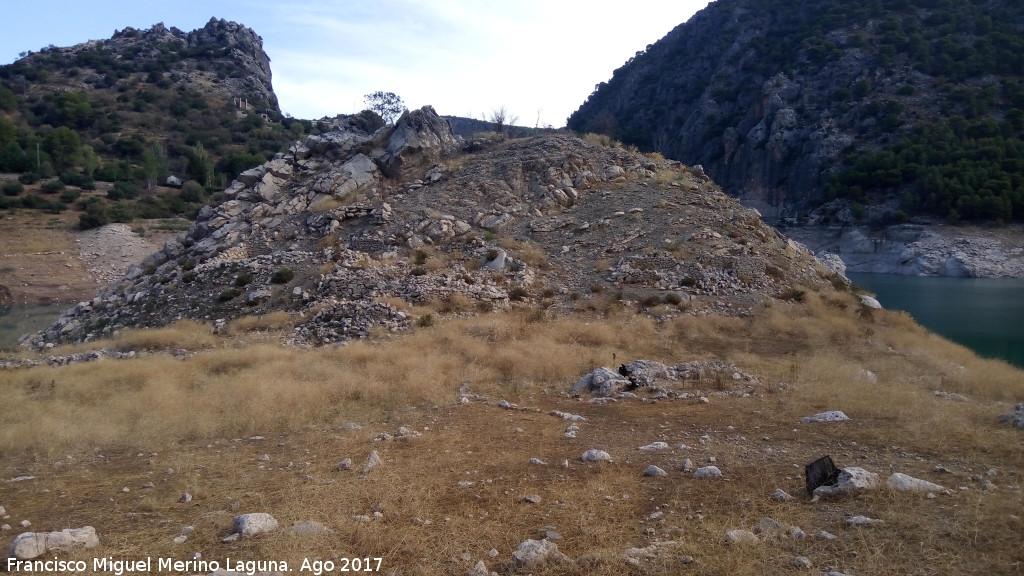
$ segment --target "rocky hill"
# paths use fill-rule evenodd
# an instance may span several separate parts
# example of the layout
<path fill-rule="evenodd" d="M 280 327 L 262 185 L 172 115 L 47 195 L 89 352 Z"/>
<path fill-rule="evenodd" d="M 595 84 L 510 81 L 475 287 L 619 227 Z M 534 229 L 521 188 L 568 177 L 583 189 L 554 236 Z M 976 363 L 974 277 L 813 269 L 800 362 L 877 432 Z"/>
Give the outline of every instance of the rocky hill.
<path fill-rule="evenodd" d="M 37 346 L 102 337 L 125 327 L 164 325 L 182 317 L 220 323 L 232 318 L 283 310 L 303 315 L 291 341 L 318 345 L 366 335 L 375 325 L 398 330 L 414 320 L 405 306 L 430 302 L 456 312 L 484 312 L 522 302 L 541 308 L 586 308 L 630 304 L 668 314 L 719 312 L 742 316 L 768 298 L 802 298 L 802 289 L 843 282 L 804 249 L 762 222 L 759 214 L 723 194 L 701 170 L 615 148 L 592 145 L 569 135 L 555 134 L 503 141 L 455 139 L 447 122 L 428 107 L 407 113 L 394 125 L 370 132 L 357 116 L 323 136 L 309 136 L 262 166 L 243 172 L 225 192 L 225 202 L 202 210 L 187 235 L 169 243 L 95 298 L 78 305 L 32 342 Z"/>
<path fill-rule="evenodd" d="M 703 167 L 725 190 L 771 217 L 796 216 L 833 197 L 845 198 L 862 218 L 865 206 L 891 199 L 896 204 L 883 215 L 885 221 L 899 222 L 918 215 L 933 215 L 950 220 L 1010 221 L 1024 218 L 1024 182 L 1019 177 L 1024 156 L 1024 13 L 1019 2 L 1000 0 L 911 1 L 852 3 L 818 0 L 796 4 L 779 0 L 717 0 L 616 70 L 567 121 L 576 131 L 605 133 L 640 148 Z"/>
<path fill-rule="evenodd" d="M 264 162 L 301 134 L 315 131 L 311 123 L 282 117 L 273 89 L 270 61 L 256 32 L 238 23 L 212 18 L 203 28 L 189 32 L 158 24 L 146 30 L 127 28 L 104 40 L 96 40 L 69 47 L 48 46 L 37 52 L 27 52 L 16 62 L 0 67 L 0 172 L 12 175 L 5 180 L 0 208 L 39 208 L 60 212 L 77 201 L 85 211 L 81 193 L 97 190 L 97 182 L 124 183 L 113 193 L 100 198 L 124 202 L 113 217 L 82 219 L 85 227 L 108 221 L 187 215 L 198 209 L 215 189 L 225 187 L 238 172 Z M 138 207 L 133 199 L 167 182 L 174 175 L 177 185 L 192 179 L 207 190 L 194 188 L 183 194 L 164 189 Z M 14 176 L 29 189 L 19 188 Z M 41 181 L 41 190 L 31 187 Z"/>

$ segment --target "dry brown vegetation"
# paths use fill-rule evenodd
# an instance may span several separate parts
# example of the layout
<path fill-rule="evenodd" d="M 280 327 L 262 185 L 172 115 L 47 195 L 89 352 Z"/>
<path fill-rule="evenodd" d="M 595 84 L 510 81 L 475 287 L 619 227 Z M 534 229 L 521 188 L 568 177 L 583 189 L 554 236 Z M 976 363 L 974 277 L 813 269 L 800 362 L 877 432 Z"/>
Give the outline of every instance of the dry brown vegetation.
<path fill-rule="evenodd" d="M 534 570 L 533 574 L 778 574 L 808 572 L 792 566 L 794 556 L 808 556 L 818 571 L 830 565 L 850 574 L 1020 574 L 1022 570 L 1024 442 L 1020 432 L 996 422 L 1024 394 L 1023 373 L 1001 362 L 983 359 L 920 328 L 905 314 L 862 309 L 851 294 L 808 291 L 803 302 L 773 302 L 748 318 L 709 316 L 655 320 L 621 309 L 605 315 L 563 317 L 520 310 L 444 320 L 409 333 L 335 348 L 299 350 L 211 335 L 210 326 L 184 322 L 163 330 L 129 332 L 116 341 L 118 348 L 199 350 L 185 359 L 153 352 L 140 359 L 5 371 L 1 381 L 5 418 L 0 430 L 0 456 L 5 478 L 33 474 L 37 480 L 4 485 L 0 498 L 14 522 L 30 518 L 33 531 L 95 525 L 102 548 L 65 557 L 187 557 L 199 550 L 205 559 L 287 560 L 294 571 L 303 558 L 382 557 L 382 572 L 413 575 L 466 574 L 478 558 L 500 574 L 517 572 L 510 555 L 520 542 L 557 529 L 559 549 L 580 562 Z M 573 381 L 590 370 L 642 358 L 672 363 L 720 358 L 761 377 L 748 396 L 716 395 L 732 383 L 697 381 L 690 390 L 711 399 L 586 403 L 564 394 Z M 809 502 L 803 491 L 802 465 L 827 453 L 841 466 L 862 466 L 885 476 L 897 470 L 953 488 L 935 499 L 884 490 L 828 502 Z M 749 546 L 727 545 L 725 530 L 750 529 L 766 516 L 807 531 L 806 540 L 780 536 Z M 284 525 L 277 533 L 224 545 L 234 514 L 269 511 Z M 702 466 L 713 456 L 726 475 L 721 481 L 696 480 L 679 470 L 684 457 Z M 232 333 L 288 328 L 287 318 L 267 317 L 232 323 Z M 290 537 L 285 527 L 306 519 L 325 523 L 333 534 L 314 537 Z M 845 411 L 853 420 L 834 424 L 799 424 L 801 416 L 832 409 Z M 554 409 L 586 416 L 577 439 L 562 438 L 567 422 L 547 414 Z M 374 435 L 403 425 L 424 432 L 420 438 L 373 443 Z M 658 557 L 629 564 L 625 550 L 663 542 Z M 583 464 L 578 456 L 590 447 L 610 451 L 614 464 Z M 870 528 L 846 528 L 844 519 L 857 513 L 886 521 Z M 380 452 L 385 466 L 363 476 L 357 470 L 372 449 Z M 670 443 L 671 451 L 644 454 L 635 448 L 659 440 Z M 640 476 L 649 463 L 670 471 L 665 479 Z M 767 498 L 778 487 L 798 499 L 780 504 Z M 462 405 L 456 399 L 460 385 L 482 397 Z M 935 390 L 964 394 L 970 401 L 956 402 L 933 396 Z M 187 524 L 196 528 L 184 545 L 170 542 Z M 538 410 L 502 410 L 495 405 L 501 399 Z M 981 491 L 975 473 L 993 481 L 995 490 Z M 383 516 L 366 524 L 352 519 L 378 510 Z M 355 471 L 335 470 L 344 457 L 353 458 Z M 813 537 L 821 529 L 839 536 L 834 542 Z M 186 505 L 176 501 L 186 490 L 196 498 Z M 539 505 L 521 501 L 527 493 L 541 496 Z M 530 457 L 542 458 L 548 466 L 529 465 Z"/>

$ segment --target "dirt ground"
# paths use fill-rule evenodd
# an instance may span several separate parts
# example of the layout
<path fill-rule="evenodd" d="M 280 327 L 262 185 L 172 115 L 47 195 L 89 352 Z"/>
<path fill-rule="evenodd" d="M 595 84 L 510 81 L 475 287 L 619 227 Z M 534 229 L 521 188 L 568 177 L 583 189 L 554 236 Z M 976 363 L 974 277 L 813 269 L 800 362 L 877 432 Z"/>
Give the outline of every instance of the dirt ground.
<path fill-rule="evenodd" d="M 162 246 L 163 242 L 181 233 L 156 230 L 149 224 L 112 224 L 92 230 L 80 231 L 76 229 L 77 213 L 50 214 L 37 211 L 22 210 L 0 216 L 0 285 L 8 287 L 11 303 L 73 303 L 92 298 L 102 286 L 121 277 L 130 265 L 139 262 Z M 146 229 L 144 238 L 132 230 L 140 228 Z"/>

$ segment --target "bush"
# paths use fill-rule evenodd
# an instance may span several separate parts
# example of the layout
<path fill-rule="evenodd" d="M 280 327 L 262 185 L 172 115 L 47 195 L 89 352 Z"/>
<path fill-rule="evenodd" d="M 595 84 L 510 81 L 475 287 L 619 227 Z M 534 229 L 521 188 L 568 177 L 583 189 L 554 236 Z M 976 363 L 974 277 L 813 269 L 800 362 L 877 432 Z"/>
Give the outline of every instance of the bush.
<path fill-rule="evenodd" d="M 271 278 L 271 283 L 276 284 L 285 284 L 291 281 L 295 276 L 295 272 L 288 268 L 282 268 L 274 273 Z"/>
<path fill-rule="evenodd" d="M 112 189 L 107 192 L 107 197 L 111 200 L 133 199 L 139 196 L 140 192 L 138 188 L 133 182 L 121 180 L 122 181 L 116 181 Z"/>
<path fill-rule="evenodd" d="M 178 196 L 183 201 L 191 203 L 200 203 L 206 201 L 206 195 L 205 190 L 201 184 L 193 180 L 189 180 L 183 184 Z"/>
<path fill-rule="evenodd" d="M 14 181 L 5 181 L 2 187 L 2 191 L 5 196 L 16 196 L 20 194 L 24 191 L 24 186 L 20 182 Z"/>
<path fill-rule="evenodd" d="M 66 189 L 62 191 L 59 197 L 60 201 L 66 203 L 73 203 L 81 196 L 81 192 L 77 190 L 70 189 Z"/>
<path fill-rule="evenodd" d="M 241 295 L 241 291 L 235 288 L 230 288 L 221 292 L 218 296 L 218 302 L 226 302 L 231 300 Z"/>
<path fill-rule="evenodd" d="M 435 320 L 433 314 L 427 314 L 422 316 L 417 320 L 416 325 L 419 327 L 429 327 L 434 325 Z"/>
<path fill-rule="evenodd" d="M 24 172 L 18 176 L 18 181 L 24 184 L 32 184 L 38 181 L 40 178 L 39 174 L 32 172 Z"/>
<path fill-rule="evenodd" d="M 61 182 L 69 186 L 75 186 L 81 188 L 90 185 L 94 185 L 92 178 L 88 176 L 71 170 L 60 173 L 59 179 Z"/>
<path fill-rule="evenodd" d="M 42 192 L 50 194 L 59 192 L 63 191 L 65 187 L 64 183 L 59 180 L 51 180 L 42 184 L 40 188 Z"/>

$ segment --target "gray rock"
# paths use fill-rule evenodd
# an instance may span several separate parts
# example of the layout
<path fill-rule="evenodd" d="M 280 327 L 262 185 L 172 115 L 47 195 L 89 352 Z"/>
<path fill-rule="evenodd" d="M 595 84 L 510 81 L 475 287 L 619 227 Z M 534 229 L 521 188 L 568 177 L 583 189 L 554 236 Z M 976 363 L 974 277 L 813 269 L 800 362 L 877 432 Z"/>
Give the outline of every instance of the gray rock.
<path fill-rule="evenodd" d="M 841 411 L 828 411 L 819 413 L 809 417 L 805 417 L 800 420 L 804 423 L 834 422 L 843 421 L 851 420 L 846 414 Z"/>
<path fill-rule="evenodd" d="M 857 515 L 847 519 L 846 522 L 846 526 L 866 526 L 880 524 L 884 523 L 884 521 L 877 519 L 872 518 L 861 515 Z"/>
<path fill-rule="evenodd" d="M 581 456 L 581 460 L 585 462 L 591 462 L 604 461 L 611 462 L 612 459 L 608 452 L 601 450 L 591 449 L 584 452 Z"/>
<path fill-rule="evenodd" d="M 372 451 L 368 457 L 362 469 L 362 473 L 365 474 L 382 465 L 383 464 L 382 460 L 377 451 Z"/>
<path fill-rule="evenodd" d="M 838 476 L 838 480 L 836 486 L 820 486 L 814 490 L 813 495 L 815 499 L 819 498 L 836 496 L 854 493 L 877 488 L 879 484 L 879 475 L 857 467 L 849 467 L 841 470 Z"/>
<path fill-rule="evenodd" d="M 645 451 L 657 451 L 670 449 L 667 443 L 658 441 L 660 442 L 654 442 L 650 444 L 643 446 L 639 447 L 638 450 Z"/>
<path fill-rule="evenodd" d="M 351 458 L 343 458 L 337 466 L 337 470 L 342 471 L 350 470 L 352 466 L 352 462 Z"/>
<path fill-rule="evenodd" d="M 901 473 L 896 473 L 892 474 L 886 481 L 886 485 L 890 488 L 900 491 L 933 492 L 943 492 L 945 488 L 937 484 Z"/>
<path fill-rule="evenodd" d="M 1004 423 L 1008 423 L 1017 428 L 1024 429 L 1024 402 L 1016 404 L 1014 412 L 1002 415 L 999 420 Z"/>
<path fill-rule="evenodd" d="M 769 517 L 764 517 L 758 524 L 753 531 L 758 534 L 769 533 L 779 533 L 782 529 L 782 525 L 776 520 Z"/>
<path fill-rule="evenodd" d="M 798 568 L 811 568 L 812 566 L 810 559 L 804 556 L 798 556 L 793 560 L 793 565 Z"/>
<path fill-rule="evenodd" d="M 720 469 L 716 466 L 711 465 L 699 468 L 693 472 L 693 478 L 718 478 L 722 477 L 722 473 Z"/>
<path fill-rule="evenodd" d="M 778 487 L 773 493 L 770 498 L 774 501 L 779 502 L 787 502 L 793 499 L 793 497 L 785 491 Z"/>
<path fill-rule="evenodd" d="M 730 530 L 726 532 L 727 541 L 731 544 L 756 544 L 760 541 L 757 535 L 750 531 L 746 530 Z"/>
<path fill-rule="evenodd" d="M 874 309 L 883 309 L 883 308 L 879 301 L 872 297 L 865 295 L 861 295 L 860 298 L 861 303 L 866 307 Z"/>
<path fill-rule="evenodd" d="M 573 394 L 581 393 L 585 393 L 602 396 L 613 396 L 625 389 L 631 385 L 630 381 L 624 378 L 616 372 L 606 367 L 601 367 L 582 377 L 571 387 L 569 392 Z"/>
<path fill-rule="evenodd" d="M 655 465 L 650 465 L 643 471 L 643 476 L 648 477 L 661 477 L 669 475 L 665 470 Z"/>
<path fill-rule="evenodd" d="M 277 529 L 278 523 L 276 519 L 271 515 L 267 513 L 250 513 L 236 516 L 234 519 L 234 531 L 244 537 L 249 537 L 271 532 Z"/>
<path fill-rule="evenodd" d="M 571 562 L 570 558 L 559 551 L 556 544 L 548 540 L 538 540 L 528 539 L 520 544 L 512 553 L 512 557 L 516 565 L 527 570 L 536 570 L 550 563 L 560 563 Z"/>
<path fill-rule="evenodd" d="M 314 521 L 306 521 L 302 522 L 296 522 L 289 528 L 288 532 L 293 535 L 321 535 L 330 534 L 331 530 L 321 523 Z"/>
<path fill-rule="evenodd" d="M 8 548 L 8 557 L 24 560 L 36 558 L 45 554 L 70 552 L 75 549 L 85 549 L 97 547 L 100 543 L 94 528 L 90 526 L 76 529 L 67 529 L 57 532 L 39 533 L 27 532 L 17 535 Z"/>

